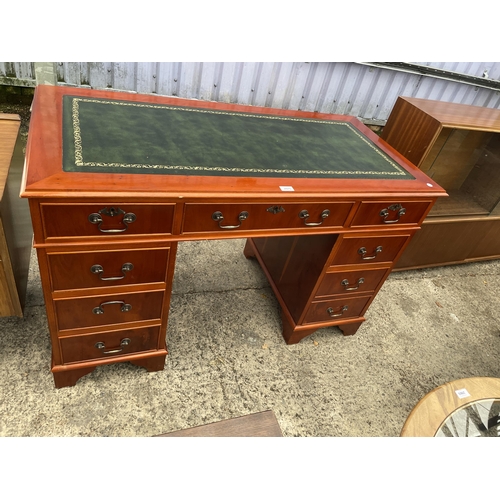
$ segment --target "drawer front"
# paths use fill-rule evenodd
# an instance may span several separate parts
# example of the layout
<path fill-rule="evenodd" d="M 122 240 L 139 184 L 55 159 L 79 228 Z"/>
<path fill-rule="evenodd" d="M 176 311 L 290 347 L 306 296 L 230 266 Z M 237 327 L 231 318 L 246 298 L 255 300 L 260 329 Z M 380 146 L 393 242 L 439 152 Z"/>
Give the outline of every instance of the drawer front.
<path fill-rule="evenodd" d="M 49 253 L 48 258 L 52 282 L 53 291 L 86 288 L 103 287 L 144 283 L 165 282 L 166 273 L 169 251 L 168 247 L 160 249 L 107 251 L 103 250 L 95 252 L 61 253 Z"/>
<path fill-rule="evenodd" d="M 431 201 L 406 201 L 402 202 L 394 201 L 388 201 L 384 202 L 362 202 L 356 213 L 350 227 L 359 227 L 377 225 L 382 225 L 386 227 L 405 225 L 420 225 L 432 203 Z"/>
<path fill-rule="evenodd" d="M 400 252 L 403 247 L 410 237 L 409 235 L 375 235 L 371 236 L 353 237 L 345 236 L 342 241 L 339 248 L 334 257 L 331 265 L 365 264 L 382 262 L 387 263 L 393 262 Z"/>
<path fill-rule="evenodd" d="M 365 297 L 347 298 L 343 297 L 343 298 L 313 302 L 309 307 L 303 323 L 304 324 L 320 322 L 329 322 L 337 320 L 341 320 L 360 316 L 370 300 L 372 296 L 363 296 Z"/>
<path fill-rule="evenodd" d="M 142 328 L 68 337 L 60 338 L 63 363 L 72 363 L 106 358 L 110 358 L 147 351 L 156 350 L 158 345 L 158 339 L 160 327 L 156 327 Z"/>
<path fill-rule="evenodd" d="M 277 229 L 296 228 L 313 229 L 319 227 L 343 227 L 352 207 L 355 202 L 340 202 L 336 203 L 270 204 L 226 204 L 222 203 L 212 204 L 186 204 L 182 233 L 225 231 L 242 231 L 262 229 Z"/>
<path fill-rule="evenodd" d="M 384 279 L 388 271 L 388 267 L 383 269 L 367 270 L 361 269 L 361 270 L 346 272 L 341 271 L 327 272 L 322 281 L 315 296 L 318 297 L 340 294 L 350 294 L 364 292 L 373 292 Z"/>
<path fill-rule="evenodd" d="M 59 329 L 63 330 L 132 322 L 145 320 L 160 319 L 162 311 L 163 291 L 143 292 L 79 298 L 54 300 Z"/>
<path fill-rule="evenodd" d="M 173 218 L 175 205 L 133 204 L 76 204 L 72 205 L 41 203 L 41 211 L 45 238 L 78 237 L 98 237 L 107 238 L 121 236 L 147 234 L 168 234 L 172 233 Z"/>

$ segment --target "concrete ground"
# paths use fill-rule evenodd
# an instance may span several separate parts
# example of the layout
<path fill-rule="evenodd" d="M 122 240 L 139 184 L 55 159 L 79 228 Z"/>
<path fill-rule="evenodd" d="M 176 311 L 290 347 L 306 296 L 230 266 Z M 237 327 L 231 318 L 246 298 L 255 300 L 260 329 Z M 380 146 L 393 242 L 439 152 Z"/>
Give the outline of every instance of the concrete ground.
<path fill-rule="evenodd" d="M 283 342 L 278 304 L 257 262 L 243 257 L 244 240 L 180 242 L 167 336 L 169 353 L 163 372 L 150 373 L 128 363 L 105 366 L 80 379 L 74 387 L 55 390 L 50 369 L 51 350 L 37 262 L 33 253 L 25 318 L 0 318 L 0 436 L 150 436 L 270 409 L 274 412 L 285 436 L 398 436 L 411 409 L 428 391 L 448 381 L 473 376 L 500 377 L 500 261 L 393 273 L 377 295 L 356 335 L 345 338 L 337 328 L 325 328 L 289 347 Z"/>

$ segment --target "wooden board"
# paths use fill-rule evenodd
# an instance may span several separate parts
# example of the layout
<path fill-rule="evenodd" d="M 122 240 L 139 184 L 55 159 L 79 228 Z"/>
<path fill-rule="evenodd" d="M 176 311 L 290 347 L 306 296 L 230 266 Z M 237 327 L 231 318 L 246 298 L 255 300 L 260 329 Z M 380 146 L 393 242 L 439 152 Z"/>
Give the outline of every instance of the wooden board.
<path fill-rule="evenodd" d="M 276 418 L 272 410 L 268 410 L 262 412 L 204 425 L 160 435 L 154 437 L 282 437 L 282 433 Z"/>
<path fill-rule="evenodd" d="M 19 195 L 24 161 L 23 150 L 23 145 L 19 135 L 20 116 L 11 114 L 0 114 L 0 316 L 22 316 L 26 293 L 32 240 L 32 230 L 27 200 L 20 199 Z"/>

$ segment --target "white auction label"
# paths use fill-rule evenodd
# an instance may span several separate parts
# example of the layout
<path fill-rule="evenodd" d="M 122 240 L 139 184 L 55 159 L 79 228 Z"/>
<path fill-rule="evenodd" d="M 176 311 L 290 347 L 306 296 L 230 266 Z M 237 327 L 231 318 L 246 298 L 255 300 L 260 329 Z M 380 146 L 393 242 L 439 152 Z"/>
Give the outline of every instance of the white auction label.
<path fill-rule="evenodd" d="M 465 388 L 463 389 L 457 390 L 455 391 L 457 395 L 460 399 L 471 396 Z"/>
<path fill-rule="evenodd" d="M 294 191 L 294 188 L 291 186 L 280 186 L 280 189 L 283 191 Z"/>

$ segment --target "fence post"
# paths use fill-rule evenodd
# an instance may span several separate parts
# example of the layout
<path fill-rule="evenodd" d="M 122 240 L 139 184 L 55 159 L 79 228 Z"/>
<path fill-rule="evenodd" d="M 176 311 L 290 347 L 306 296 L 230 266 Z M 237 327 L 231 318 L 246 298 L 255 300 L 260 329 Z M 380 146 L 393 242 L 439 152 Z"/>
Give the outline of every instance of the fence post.
<path fill-rule="evenodd" d="M 56 68 L 54 62 L 34 62 L 35 69 L 35 73 L 36 85 L 56 85 L 57 81 L 56 74 Z"/>

